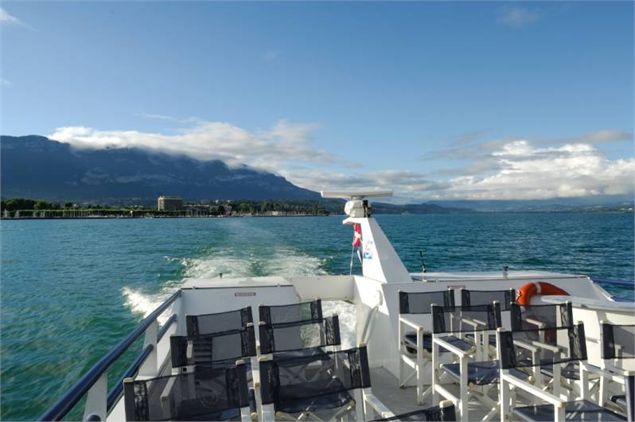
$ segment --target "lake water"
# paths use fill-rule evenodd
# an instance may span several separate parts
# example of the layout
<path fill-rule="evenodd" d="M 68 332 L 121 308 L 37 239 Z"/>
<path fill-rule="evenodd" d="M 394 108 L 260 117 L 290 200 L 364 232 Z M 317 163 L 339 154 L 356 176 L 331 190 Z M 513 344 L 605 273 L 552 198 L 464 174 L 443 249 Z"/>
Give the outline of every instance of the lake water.
<path fill-rule="evenodd" d="M 244 276 L 348 273 L 352 228 L 341 224 L 342 216 L 296 218 L 161 219 L 1 221 L 1 420 L 28 420 L 36 418 L 150 311 L 179 286 L 184 277 Z M 539 214 L 477 214 L 376 216 L 410 271 L 420 270 L 419 250 L 424 250 L 428 271 L 466 270 L 471 271 L 498 270 L 505 264 L 514 269 L 538 269 L 587 274 L 602 279 L 634 280 L 633 214 Z M 633 300 L 633 287 L 614 284 L 601 284 L 612 294 Z"/>

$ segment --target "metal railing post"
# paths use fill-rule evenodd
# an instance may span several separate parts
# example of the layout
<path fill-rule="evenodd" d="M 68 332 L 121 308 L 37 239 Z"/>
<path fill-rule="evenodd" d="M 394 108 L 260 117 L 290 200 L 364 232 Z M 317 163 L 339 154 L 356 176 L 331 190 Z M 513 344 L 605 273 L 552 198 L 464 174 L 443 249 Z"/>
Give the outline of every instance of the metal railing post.
<path fill-rule="evenodd" d="M 157 320 L 154 320 L 148 327 L 145 332 L 143 348 L 144 349 L 149 345 L 153 346 L 152 350 L 142 365 L 139 370 L 139 375 L 143 376 L 154 377 L 158 375 L 157 342 L 157 336 L 159 329 L 159 324 Z"/>
<path fill-rule="evenodd" d="M 87 397 L 84 410 L 83 418 L 84 422 L 88 420 L 93 421 L 97 420 L 106 421 L 107 417 L 107 373 L 103 373 L 87 392 Z"/>

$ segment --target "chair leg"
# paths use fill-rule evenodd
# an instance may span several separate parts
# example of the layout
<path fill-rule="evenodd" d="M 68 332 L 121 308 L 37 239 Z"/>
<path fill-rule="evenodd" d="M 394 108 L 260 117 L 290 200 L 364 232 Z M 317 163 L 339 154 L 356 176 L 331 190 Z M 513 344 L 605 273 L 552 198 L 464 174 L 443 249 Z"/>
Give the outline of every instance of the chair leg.
<path fill-rule="evenodd" d="M 510 410 L 510 388 L 509 384 L 504 380 L 502 376 L 500 378 L 500 393 L 499 391 L 500 399 L 500 418 L 503 422 L 509 418 Z"/>
<path fill-rule="evenodd" d="M 436 390 L 436 385 L 440 382 L 440 378 L 438 378 L 439 371 L 437 371 L 437 367 L 439 364 L 439 346 L 433 340 L 432 345 L 432 365 L 431 369 L 432 375 L 432 383 L 431 388 L 432 398 L 432 402 L 436 404 L 439 400 L 439 395 Z M 422 402 L 420 403 L 417 404 L 423 404 Z"/>
<path fill-rule="evenodd" d="M 423 330 L 420 326 L 417 330 L 417 356 L 416 360 L 417 394 L 417 404 L 422 405 L 423 403 L 422 397 L 423 393 Z"/>
<path fill-rule="evenodd" d="M 364 414 L 365 416 L 366 404 L 363 395 L 362 389 L 357 389 L 354 391 L 355 403 L 356 421 L 364 421 L 365 419 Z"/>
<path fill-rule="evenodd" d="M 468 408 L 469 410 L 468 385 L 468 366 L 467 357 L 461 357 L 459 362 L 460 368 L 460 412 L 462 421 L 469 421 Z"/>
<path fill-rule="evenodd" d="M 564 404 L 559 404 L 561 405 L 554 405 L 554 422 L 564 422 L 565 420 L 565 408 Z"/>

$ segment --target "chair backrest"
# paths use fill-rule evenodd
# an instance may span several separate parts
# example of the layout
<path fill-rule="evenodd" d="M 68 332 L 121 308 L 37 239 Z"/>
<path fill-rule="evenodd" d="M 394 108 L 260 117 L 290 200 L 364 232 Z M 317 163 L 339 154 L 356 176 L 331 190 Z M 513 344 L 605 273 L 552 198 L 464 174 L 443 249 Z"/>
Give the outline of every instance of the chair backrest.
<path fill-rule="evenodd" d="M 425 292 L 409 292 L 399 291 L 399 314 L 430 314 L 432 304 L 448 308 L 455 307 L 454 294 L 453 290 L 448 289 L 443 291 Z"/>
<path fill-rule="evenodd" d="M 491 304 L 470 306 L 457 306 L 450 308 L 445 308 L 441 306 L 432 305 L 432 317 L 433 333 L 437 334 L 442 333 L 454 333 L 495 330 L 501 326 L 501 313 L 500 304 L 496 302 Z"/>
<path fill-rule="evenodd" d="M 281 325 L 274 326 L 263 324 L 259 325 L 260 354 L 265 354 L 337 345 L 341 342 L 338 316 L 336 315 L 317 321 L 312 321 Z"/>
<path fill-rule="evenodd" d="M 562 304 L 550 304 L 522 306 L 516 303 L 512 303 L 510 311 L 511 317 L 511 326 L 512 330 L 528 330 L 538 328 L 544 328 L 567 327 L 573 325 L 573 321 L 572 306 L 570 302 Z M 537 326 L 534 321 L 539 322 L 541 326 Z"/>
<path fill-rule="evenodd" d="M 370 376 L 366 346 L 358 348 L 300 357 L 275 357 L 271 360 L 260 362 L 261 392 L 263 405 L 273 404 L 275 410 L 287 413 L 303 412 L 308 409 L 314 411 L 320 408 L 333 408 L 345 405 L 351 402 L 352 398 L 347 392 L 357 389 L 370 387 Z M 315 400 L 318 395 L 320 400 Z"/>
<path fill-rule="evenodd" d="M 222 366 L 233 365 L 237 359 L 256 356 L 256 347 L 254 331 L 254 326 L 251 324 L 246 327 L 238 330 L 214 334 L 188 337 L 184 336 L 173 336 L 170 338 L 171 344 L 171 354 L 172 364 L 173 368 L 192 365 L 201 365 Z"/>
<path fill-rule="evenodd" d="M 252 312 L 251 307 L 246 307 L 238 310 L 202 315 L 187 315 L 186 320 L 187 336 L 196 336 L 220 333 L 228 331 L 238 330 L 253 322 Z"/>
<path fill-rule="evenodd" d="M 557 327 L 526 330 L 498 331 L 498 345 L 500 352 L 501 368 L 506 369 L 550 365 L 585 360 L 587 359 L 586 341 L 583 324 L 564 327 Z"/>
<path fill-rule="evenodd" d="M 635 359 L 635 325 L 614 325 L 609 323 L 601 322 L 601 329 L 602 353 L 602 359 Z"/>
<path fill-rule="evenodd" d="M 618 325 L 602 322 L 601 327 L 602 359 L 606 359 L 611 360 L 611 364 L 619 368 L 628 370 L 624 378 L 626 406 L 628 421 L 635 421 L 635 374 L 631 373 L 635 356 L 635 325 Z"/>
<path fill-rule="evenodd" d="M 249 405 L 247 378 L 245 364 L 240 364 L 230 368 L 213 368 L 207 367 L 197 368 L 194 372 L 155 378 L 141 381 L 136 381 L 130 378 L 124 381 L 124 397 L 126 420 L 132 421 L 179 420 L 211 420 L 238 419 L 240 415 L 240 409 Z"/>
<path fill-rule="evenodd" d="M 267 306 L 263 305 L 259 306 L 259 314 L 260 322 L 272 326 L 280 324 L 315 321 L 322 320 L 322 312 L 321 299 L 312 301 L 286 305 Z"/>
<path fill-rule="evenodd" d="M 490 304 L 495 301 L 499 302 L 501 307 L 501 311 L 509 311 L 516 297 L 514 289 L 498 290 L 479 290 L 461 289 L 461 306 L 469 306 Z"/>

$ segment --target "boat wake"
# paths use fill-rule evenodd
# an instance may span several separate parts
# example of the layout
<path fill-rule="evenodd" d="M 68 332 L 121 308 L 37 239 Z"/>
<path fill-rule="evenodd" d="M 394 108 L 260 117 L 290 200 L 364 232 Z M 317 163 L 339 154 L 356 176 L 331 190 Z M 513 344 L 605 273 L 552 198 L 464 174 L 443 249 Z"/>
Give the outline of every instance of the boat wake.
<path fill-rule="evenodd" d="M 252 251 L 239 251 L 219 252 L 200 257 L 180 259 L 183 270 L 184 278 L 205 278 L 209 279 L 220 278 L 221 272 L 225 278 L 271 276 L 326 275 L 321 259 L 303 253 L 289 248 L 280 248 L 268 252 L 266 256 L 257 254 Z M 133 314 L 146 317 L 181 286 L 183 279 L 165 284 L 158 293 L 146 293 L 141 290 L 128 287 L 121 289 L 125 304 Z M 337 313 L 340 320 L 342 347 L 353 347 L 355 343 L 354 331 L 355 325 L 355 315 L 353 305 L 339 301 L 323 302 L 323 310 L 326 317 Z M 167 313 L 158 319 L 161 324 L 168 318 Z M 174 258 L 165 257 L 169 260 L 174 260 Z"/>

